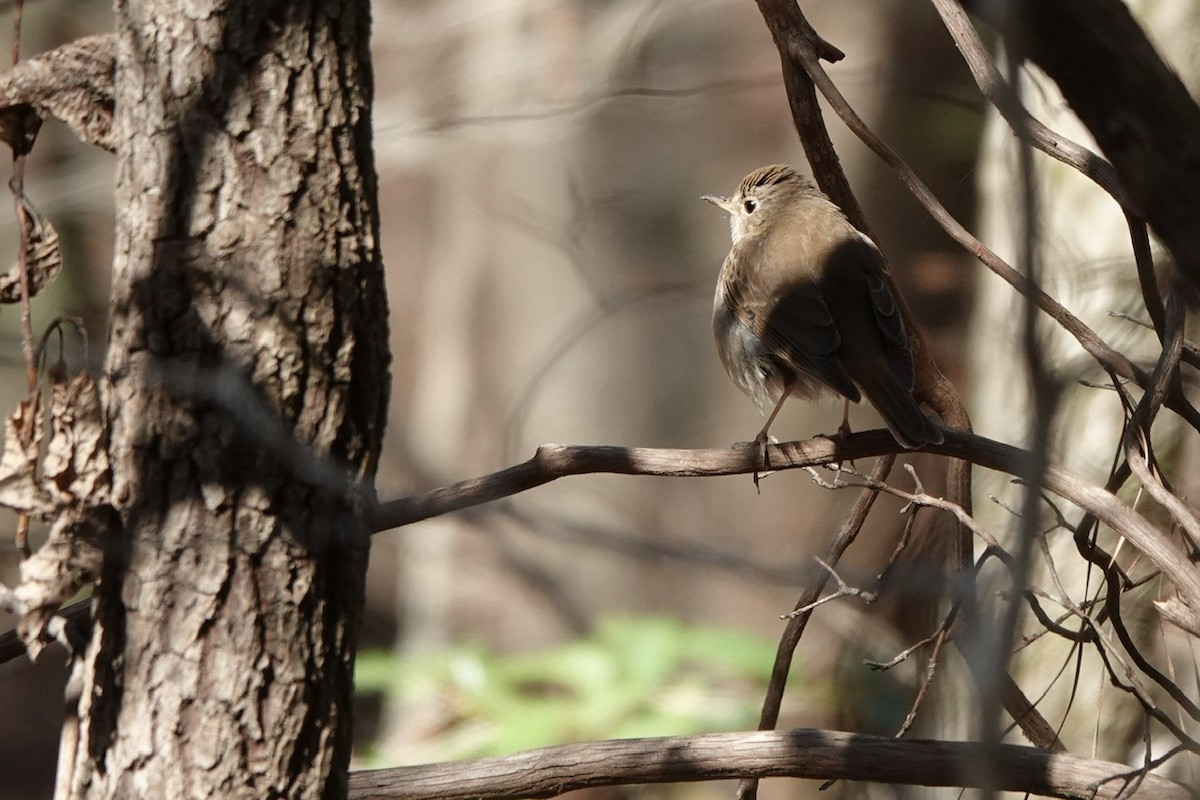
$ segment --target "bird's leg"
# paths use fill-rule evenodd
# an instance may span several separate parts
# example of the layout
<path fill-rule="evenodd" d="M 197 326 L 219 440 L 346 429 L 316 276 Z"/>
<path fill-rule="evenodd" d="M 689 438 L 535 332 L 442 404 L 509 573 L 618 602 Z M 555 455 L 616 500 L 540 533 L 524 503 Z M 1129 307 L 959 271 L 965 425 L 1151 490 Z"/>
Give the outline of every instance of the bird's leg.
<path fill-rule="evenodd" d="M 821 438 L 826 438 L 839 448 L 845 443 L 852 432 L 849 422 L 849 410 L 850 400 L 844 397 L 844 404 L 843 419 L 835 434 L 817 434 Z M 840 474 L 835 477 L 835 485 L 840 477 L 843 462 L 840 459 L 831 465 L 834 470 Z M 850 465 L 852 470 L 854 467 L 854 463 L 852 459 Z"/>
<path fill-rule="evenodd" d="M 849 415 L 849 409 L 850 401 L 848 398 L 844 398 L 844 410 L 842 422 L 838 429 L 838 433 L 839 439 L 844 440 L 850 436 L 852 432 L 848 419 Z"/>
<path fill-rule="evenodd" d="M 753 441 L 758 445 L 762 469 L 754 472 L 753 478 L 756 489 L 759 487 L 760 477 L 765 477 L 765 473 L 770 473 L 767 449 L 769 441 L 769 428 L 793 390 L 793 384 L 789 383 L 784 388 L 780 397 L 762 429 Z"/>
<path fill-rule="evenodd" d="M 850 399 L 844 398 L 844 410 L 842 422 L 838 429 L 837 436 L 837 443 L 839 446 L 845 443 L 852 432 L 849 422 L 849 413 Z M 842 463 L 839 459 L 835 466 L 839 478 L 842 468 Z M 852 471 L 854 468 L 854 463 L 852 459 L 850 464 Z"/>
<path fill-rule="evenodd" d="M 754 442 L 764 445 L 769 439 L 768 430 L 781 409 L 783 404 L 788 398 L 792 391 L 792 386 L 788 385 L 784 389 L 780 397 L 762 429 L 756 437 Z"/>

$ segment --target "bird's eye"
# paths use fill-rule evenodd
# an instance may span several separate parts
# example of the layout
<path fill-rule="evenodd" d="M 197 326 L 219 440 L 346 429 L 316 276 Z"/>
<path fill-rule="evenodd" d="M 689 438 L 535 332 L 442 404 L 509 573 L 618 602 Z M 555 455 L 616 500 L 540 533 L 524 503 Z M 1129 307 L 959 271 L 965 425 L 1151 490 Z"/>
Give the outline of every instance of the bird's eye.
<path fill-rule="evenodd" d="M 750 214 L 754 212 L 758 206 L 757 201 L 753 198 L 749 198 L 744 201 L 743 206 L 746 213 Z"/>

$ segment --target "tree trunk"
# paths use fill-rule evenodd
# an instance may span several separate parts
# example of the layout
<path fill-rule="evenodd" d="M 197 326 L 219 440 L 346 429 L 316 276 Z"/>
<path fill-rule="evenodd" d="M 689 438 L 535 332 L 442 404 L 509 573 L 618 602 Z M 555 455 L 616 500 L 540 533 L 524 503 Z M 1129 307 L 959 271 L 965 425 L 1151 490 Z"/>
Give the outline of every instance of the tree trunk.
<path fill-rule="evenodd" d="M 108 548 L 96 595 L 96 625 L 82 677 L 78 746 L 61 754 L 59 797 L 315 798 L 344 796 L 350 747 L 352 670 L 369 538 L 361 513 L 370 501 L 388 394 L 386 319 L 370 126 L 369 18 L 367 0 L 197 3 L 180 0 L 118 0 L 116 85 L 117 233 L 106 391 L 116 506 L 125 529 Z"/>

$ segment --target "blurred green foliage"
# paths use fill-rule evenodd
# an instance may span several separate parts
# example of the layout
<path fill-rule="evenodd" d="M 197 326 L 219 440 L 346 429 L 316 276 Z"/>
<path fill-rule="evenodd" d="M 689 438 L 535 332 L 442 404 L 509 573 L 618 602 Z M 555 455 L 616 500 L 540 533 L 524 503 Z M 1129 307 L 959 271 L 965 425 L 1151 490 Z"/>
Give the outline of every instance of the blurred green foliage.
<path fill-rule="evenodd" d="M 382 693 L 400 720 L 401 740 L 375 746 L 378 756 L 395 763 L 395 754 L 378 751 L 403 749 L 406 760 L 447 760 L 484 757 L 571 741 L 670 735 L 754 728 L 775 653 L 775 643 L 740 631 L 684 623 L 663 617 L 611 618 L 599 624 L 591 636 L 536 652 L 502 655 L 471 644 L 419 655 L 399 655 L 385 651 L 364 652 L 357 660 L 357 691 Z"/>

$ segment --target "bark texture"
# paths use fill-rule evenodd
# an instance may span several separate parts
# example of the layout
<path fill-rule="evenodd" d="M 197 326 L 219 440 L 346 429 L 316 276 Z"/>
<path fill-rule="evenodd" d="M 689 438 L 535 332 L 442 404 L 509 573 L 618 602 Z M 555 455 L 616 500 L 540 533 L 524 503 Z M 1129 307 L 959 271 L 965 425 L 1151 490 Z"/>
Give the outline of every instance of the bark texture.
<path fill-rule="evenodd" d="M 182 0 L 119 0 L 115 79 L 118 219 L 106 392 L 116 505 L 125 531 L 108 549 L 97 593 L 96 633 L 89 649 L 80 705 L 81 733 L 74 759 L 60 768 L 60 797 L 316 798 L 344 796 L 349 755 L 352 667 L 369 537 L 363 518 L 380 445 L 387 395 L 386 319 L 371 142 L 368 2 L 186 2 Z"/>

